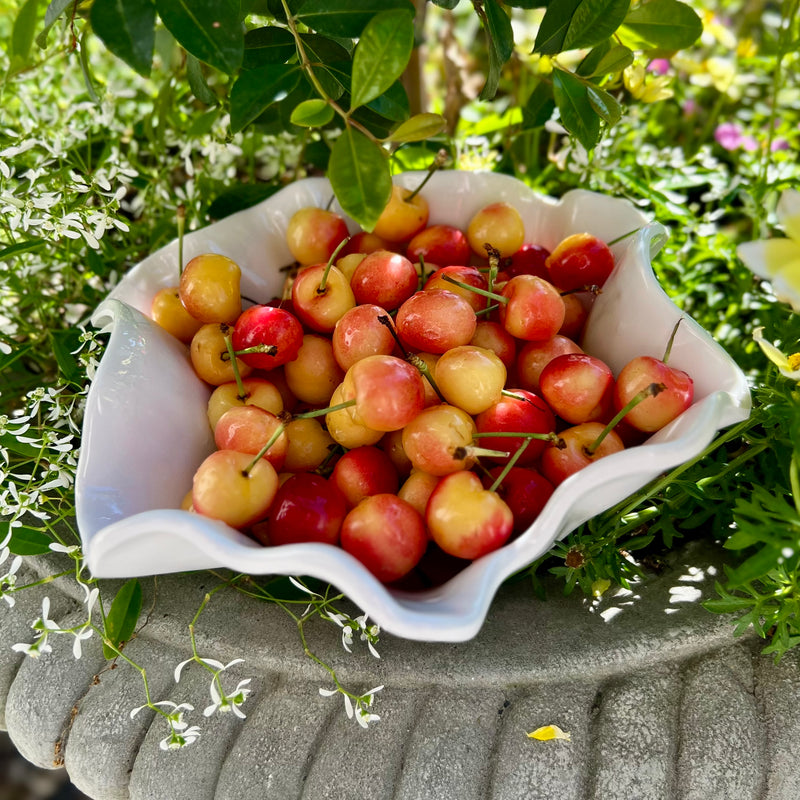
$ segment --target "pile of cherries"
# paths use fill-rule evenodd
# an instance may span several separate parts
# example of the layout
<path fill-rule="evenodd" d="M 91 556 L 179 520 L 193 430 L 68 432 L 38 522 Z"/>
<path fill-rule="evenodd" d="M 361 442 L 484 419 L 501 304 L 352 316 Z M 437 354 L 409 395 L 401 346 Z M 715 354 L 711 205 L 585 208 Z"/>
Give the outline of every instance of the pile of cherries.
<path fill-rule="evenodd" d="M 440 566 L 426 573 L 425 564 L 444 565 L 451 571 L 498 548 L 531 525 L 559 483 L 592 462 L 637 443 L 678 416 L 693 402 L 693 379 L 663 360 L 641 355 L 615 375 L 601 359 L 584 352 L 577 342 L 594 299 L 615 265 L 606 243 L 585 232 L 568 236 L 551 252 L 525 240 L 524 224 L 516 208 L 502 201 L 489 204 L 474 215 L 465 231 L 449 225 L 428 225 L 428 205 L 423 195 L 397 186 L 373 233 L 349 234 L 344 218 L 329 210 L 307 206 L 292 216 L 285 236 L 295 260 L 282 298 L 242 305 L 239 266 L 224 255 L 208 254 L 192 258 L 181 272 L 179 286 L 159 291 L 151 306 L 153 319 L 187 345 L 198 377 L 213 387 L 207 411 L 218 449 L 199 464 L 183 507 L 225 522 L 268 546 L 314 541 L 342 546 L 383 582 L 425 585 Z"/>

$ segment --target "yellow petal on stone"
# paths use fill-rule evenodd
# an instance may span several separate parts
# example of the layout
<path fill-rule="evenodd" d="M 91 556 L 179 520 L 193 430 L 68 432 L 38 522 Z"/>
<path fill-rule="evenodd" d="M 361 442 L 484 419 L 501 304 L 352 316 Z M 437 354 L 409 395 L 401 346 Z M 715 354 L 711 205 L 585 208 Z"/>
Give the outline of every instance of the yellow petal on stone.
<path fill-rule="evenodd" d="M 571 737 L 570 733 L 564 731 L 557 726 L 553 725 L 548 725 L 539 728 L 527 734 L 528 738 L 532 738 L 541 741 L 546 741 L 560 739 L 570 741 Z"/>

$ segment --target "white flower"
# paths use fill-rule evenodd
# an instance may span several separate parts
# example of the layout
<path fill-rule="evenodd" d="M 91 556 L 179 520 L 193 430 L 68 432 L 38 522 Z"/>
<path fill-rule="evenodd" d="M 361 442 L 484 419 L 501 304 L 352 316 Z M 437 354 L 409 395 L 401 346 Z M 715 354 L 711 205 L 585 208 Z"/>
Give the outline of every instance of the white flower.
<path fill-rule="evenodd" d="M 329 697 L 339 693 L 342 694 L 345 707 L 345 711 L 349 720 L 355 718 L 361 727 L 367 728 L 370 722 L 378 721 L 380 716 L 373 713 L 369 710 L 373 703 L 375 694 L 383 689 L 383 684 L 372 689 L 361 696 L 356 698 L 354 703 L 349 694 L 340 688 L 332 689 L 319 688 L 319 694 L 324 697 Z"/>
<path fill-rule="evenodd" d="M 93 630 L 89 622 L 80 629 L 80 630 L 73 632 L 75 639 L 73 643 L 73 654 L 76 660 L 81 658 L 82 654 L 82 641 L 90 638 L 93 634 Z"/>
<path fill-rule="evenodd" d="M 199 738 L 201 732 L 199 726 L 193 726 L 179 732 L 173 729 L 170 734 L 160 742 L 160 748 L 163 750 L 179 749 L 191 744 Z"/>
<path fill-rule="evenodd" d="M 72 545 L 68 546 L 55 542 L 49 544 L 49 549 L 53 551 L 62 553 L 66 554 L 70 554 L 74 553 L 80 549 L 79 545 Z"/>
<path fill-rule="evenodd" d="M 762 332 L 764 327 L 758 327 L 753 332 L 753 338 L 770 361 L 776 365 L 783 376 L 792 380 L 800 381 L 800 353 L 795 353 L 791 354 L 787 357 L 784 353 L 763 337 Z"/>
<path fill-rule="evenodd" d="M 12 562 L 9 569 L 4 575 L 0 576 L 0 597 L 12 608 L 15 604 L 15 599 L 13 595 L 13 591 L 17 580 L 16 574 L 22 562 L 22 556 L 16 556 Z M 0 551 L 0 564 L 5 562 L 10 552 L 7 547 L 3 547 Z"/>

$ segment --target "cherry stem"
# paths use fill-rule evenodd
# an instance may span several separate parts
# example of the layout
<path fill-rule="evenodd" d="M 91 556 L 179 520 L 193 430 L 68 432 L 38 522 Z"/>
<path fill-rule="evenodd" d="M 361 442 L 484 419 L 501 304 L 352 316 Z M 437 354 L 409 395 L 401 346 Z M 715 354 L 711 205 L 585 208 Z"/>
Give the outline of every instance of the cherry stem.
<path fill-rule="evenodd" d="M 267 452 L 285 430 L 288 423 L 282 422 L 280 426 L 276 429 L 265 444 L 247 467 L 243 470 L 243 474 L 247 477 L 252 469 Z M 294 415 L 291 419 L 307 419 L 322 416 L 328 413 L 356 405 L 356 400 L 352 399 L 323 409 L 318 409 Z"/>
<path fill-rule="evenodd" d="M 595 453 L 606 437 L 617 424 L 634 408 L 641 402 L 649 397 L 654 397 L 667 388 L 665 384 L 653 382 L 647 386 L 631 398 L 628 402 L 612 419 L 598 436 L 592 444 L 585 448 L 586 453 L 591 457 Z"/>
<path fill-rule="evenodd" d="M 229 349 L 228 353 L 223 355 L 223 360 L 231 360 L 234 356 L 238 356 L 250 354 L 267 354 L 273 356 L 277 354 L 278 350 L 277 346 L 266 344 L 258 344 L 243 349 L 233 351 Z"/>
<path fill-rule="evenodd" d="M 317 289 L 317 294 L 324 294 L 326 290 L 326 286 L 329 273 L 338 254 L 346 244 L 350 241 L 350 237 L 345 237 L 337 246 L 331 255 L 327 263 L 319 286 Z"/>
<path fill-rule="evenodd" d="M 641 228 L 637 228 L 627 232 L 606 243 L 609 247 L 629 237 L 638 232 Z"/>
<path fill-rule="evenodd" d="M 185 227 L 186 211 L 184 204 L 179 204 L 176 211 L 176 216 L 178 236 L 178 247 L 179 275 L 181 275 L 183 270 L 183 243 Z"/>
<path fill-rule="evenodd" d="M 432 163 L 428 168 L 427 175 L 422 181 L 404 200 L 404 202 L 410 202 L 422 189 L 436 171 L 444 166 L 449 158 L 449 155 L 446 150 L 442 148 L 437 153 Z"/>
<path fill-rule="evenodd" d="M 509 303 L 509 298 L 499 294 L 485 290 L 454 278 L 449 275 L 442 275 L 444 280 L 460 287 L 505 304 Z"/>
<path fill-rule="evenodd" d="M 511 432 L 507 431 L 495 432 L 488 431 L 473 434 L 473 438 L 489 437 L 492 438 L 496 437 L 505 438 L 523 438 L 527 440 L 537 439 L 547 441 L 562 450 L 564 446 L 563 439 L 554 432 L 543 433 L 529 432 Z"/>
<path fill-rule="evenodd" d="M 244 477 L 249 477 L 250 472 L 260 460 L 269 450 L 275 443 L 278 439 L 285 431 L 287 427 L 285 423 L 281 423 L 276 429 L 258 453 L 243 471 Z"/>
<path fill-rule="evenodd" d="M 426 265 L 425 263 L 424 256 L 420 253 L 419 260 L 419 267 L 420 265 L 418 286 L 419 290 L 423 289 L 425 282 L 425 269 Z"/>
<path fill-rule="evenodd" d="M 225 332 L 224 339 L 227 349 L 227 353 L 222 354 L 222 360 L 226 360 L 225 357 L 227 355 L 232 367 L 234 377 L 237 387 L 238 397 L 243 400 L 246 398 L 247 394 L 244 387 L 240 373 L 236 356 L 232 343 L 232 338 L 230 333 Z"/>
<path fill-rule="evenodd" d="M 494 304 L 487 305 L 487 307 L 479 310 L 475 312 L 476 316 L 482 316 L 490 313 L 495 310 L 499 308 L 499 303 L 492 303 Z"/>
<path fill-rule="evenodd" d="M 563 298 L 565 296 L 582 292 L 590 292 L 595 295 L 599 294 L 601 290 L 600 286 L 596 284 L 589 284 L 577 287 L 573 289 L 561 291 L 560 294 Z"/>
<path fill-rule="evenodd" d="M 494 292 L 494 287 L 499 269 L 499 265 L 501 256 L 500 252 L 490 244 L 486 243 L 484 246 L 486 250 L 489 261 L 488 286 L 489 291 Z M 487 309 L 491 307 L 491 303 L 490 299 L 487 299 Z"/>
<path fill-rule="evenodd" d="M 495 492 L 522 455 L 528 446 L 531 440 L 530 438 L 527 438 L 508 461 L 489 488 L 489 491 Z"/>
<path fill-rule="evenodd" d="M 673 328 L 664 353 L 662 360 L 666 365 L 670 356 L 672 347 L 679 327 L 683 319 L 682 317 L 678 319 Z"/>
<path fill-rule="evenodd" d="M 511 456 L 509 452 L 473 446 L 458 446 L 453 451 L 453 457 L 457 460 L 462 460 L 470 456 L 478 457 L 482 456 L 502 458 Z"/>

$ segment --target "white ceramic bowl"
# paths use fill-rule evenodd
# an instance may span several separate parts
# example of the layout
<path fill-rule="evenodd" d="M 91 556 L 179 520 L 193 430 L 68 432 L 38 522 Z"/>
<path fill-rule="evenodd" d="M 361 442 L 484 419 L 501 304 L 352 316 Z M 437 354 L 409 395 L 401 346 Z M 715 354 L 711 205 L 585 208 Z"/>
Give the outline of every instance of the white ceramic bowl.
<path fill-rule="evenodd" d="M 78 522 L 89 567 L 96 577 L 127 577 L 222 567 L 249 574 L 303 574 L 326 580 L 345 593 L 385 630 L 413 640 L 463 641 L 478 633 L 499 584 L 540 556 L 581 523 L 616 504 L 664 472 L 701 452 L 720 428 L 747 418 L 751 401 L 744 374 L 707 333 L 690 319 L 680 326 L 670 362 L 694 377 L 696 402 L 683 415 L 643 444 L 601 460 L 560 484 L 534 525 L 508 545 L 474 562 L 442 586 L 417 593 L 397 591 L 380 584 L 356 559 L 337 547 L 314 543 L 265 548 L 220 522 L 178 509 L 197 465 L 214 447 L 206 416 L 207 387 L 193 374 L 185 348 L 146 317 L 155 291 L 177 282 L 177 242 L 173 242 L 136 265 L 95 312 L 92 322 L 112 334 L 88 398 L 76 490 Z M 668 298 L 653 276 L 650 260 L 666 239 L 666 229 L 650 222 L 630 203 L 581 190 L 569 192 L 559 202 L 537 195 L 515 179 L 500 174 L 449 171 L 437 173 L 423 190 L 431 209 L 430 222 L 465 226 L 472 215 L 488 203 L 503 200 L 514 204 L 525 221 L 527 240 L 552 248 L 569 233 L 587 231 L 609 241 L 638 228 L 638 232 L 612 247 L 618 264 L 593 308 L 585 335 L 584 349 L 604 359 L 615 372 L 637 354 L 661 355 L 680 311 Z M 290 216 L 304 205 L 326 206 L 332 194 L 326 179 L 308 179 L 292 184 L 260 204 L 184 237 L 184 259 L 208 251 L 233 257 L 243 270 L 242 295 L 265 300 L 280 292 L 282 276 L 277 269 L 293 261 L 283 238 Z M 407 173 L 396 179 L 406 186 L 416 186 L 421 174 Z"/>

